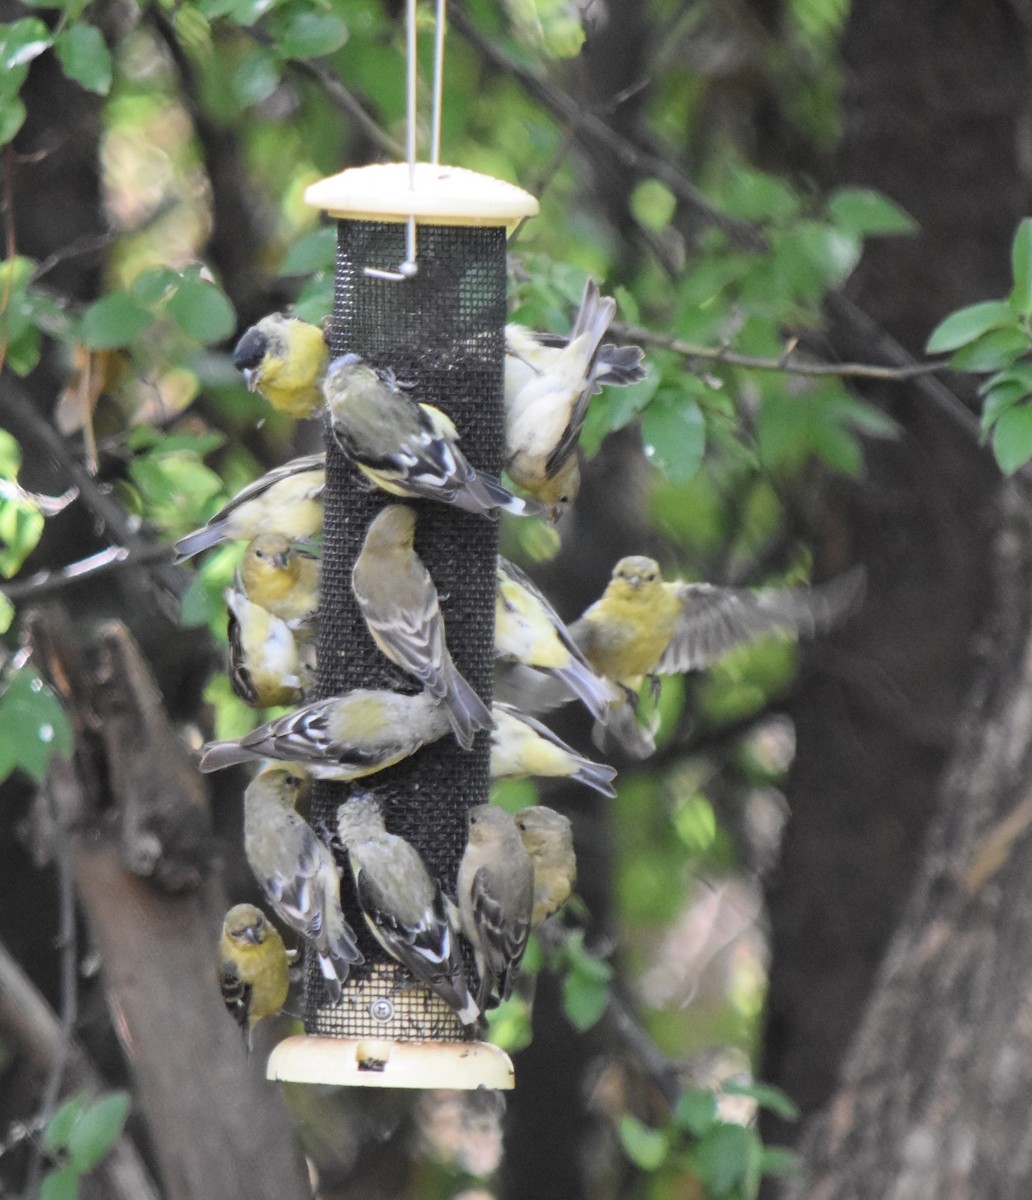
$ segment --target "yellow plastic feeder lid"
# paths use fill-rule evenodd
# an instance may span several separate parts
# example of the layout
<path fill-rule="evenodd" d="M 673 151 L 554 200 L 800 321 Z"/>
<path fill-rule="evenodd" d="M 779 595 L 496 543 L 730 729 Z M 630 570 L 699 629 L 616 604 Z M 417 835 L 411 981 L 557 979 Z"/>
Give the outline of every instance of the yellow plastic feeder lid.
<path fill-rule="evenodd" d="M 351 168 L 310 185 L 305 192 L 305 202 L 337 219 L 404 220 L 411 216 L 426 224 L 497 225 L 511 226 L 538 212 L 538 201 L 527 192 L 513 184 L 463 168 L 431 163 L 416 163 L 415 168 L 415 187 L 410 187 L 409 166 L 405 163 L 388 163 Z"/>

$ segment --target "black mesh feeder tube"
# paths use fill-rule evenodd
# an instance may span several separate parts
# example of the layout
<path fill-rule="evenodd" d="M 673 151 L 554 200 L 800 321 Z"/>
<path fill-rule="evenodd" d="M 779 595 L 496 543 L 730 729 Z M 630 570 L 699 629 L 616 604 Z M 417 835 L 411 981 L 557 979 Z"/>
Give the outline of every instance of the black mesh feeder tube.
<path fill-rule="evenodd" d="M 534 198 L 512 185 L 457 168 L 417 163 L 412 187 L 407 164 L 390 164 L 351 169 L 309 187 L 306 199 L 338 220 L 338 240 L 330 358 L 354 352 L 376 367 L 389 367 L 417 400 L 440 407 L 454 422 L 465 454 L 475 467 L 496 475 L 502 466 L 505 296 L 505 242 L 507 229 L 538 210 Z M 330 1004 L 313 954 L 306 954 L 303 1035 L 287 1038 L 273 1049 L 266 1072 L 270 1078 L 316 1083 L 438 1088 L 513 1087 L 513 1069 L 507 1055 L 462 1025 L 454 1011 L 385 954 L 364 926 L 346 869 L 341 887 L 344 912 L 358 936 L 367 963 L 352 969 L 339 1004 Z M 489 800 L 490 734 L 484 730 L 467 752 L 449 734 L 393 767 L 350 784 L 315 783 L 311 819 L 333 830 L 337 808 L 356 790 L 373 790 L 384 809 L 388 831 L 407 837 L 452 896 L 471 807 Z M 362 687 L 419 690 L 375 648 L 351 591 L 351 572 L 370 522 L 394 498 L 370 486 L 327 434 L 324 547 L 320 618 L 318 699 Z M 416 549 L 438 588 L 451 654 L 464 677 L 490 703 L 498 523 L 435 501 L 405 500 L 417 512 Z M 409 217 L 416 218 L 415 274 L 404 275 Z"/>

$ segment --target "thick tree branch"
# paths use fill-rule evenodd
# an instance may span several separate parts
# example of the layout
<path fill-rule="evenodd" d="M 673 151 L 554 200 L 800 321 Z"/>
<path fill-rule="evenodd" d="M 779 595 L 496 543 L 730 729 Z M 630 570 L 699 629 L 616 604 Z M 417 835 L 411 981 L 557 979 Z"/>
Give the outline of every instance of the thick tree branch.
<path fill-rule="evenodd" d="M 64 1036 L 57 1016 L 4 946 L 0 943 L 0 1033 L 26 1056 L 38 1072 L 46 1072 L 60 1051 Z M 108 1200 L 160 1200 L 158 1191 L 132 1142 L 124 1135 L 117 1140 L 109 1154 L 96 1169 Z M 77 1042 L 69 1043 L 65 1077 L 66 1091 L 76 1090 L 96 1094 L 105 1089 L 106 1084 Z"/>

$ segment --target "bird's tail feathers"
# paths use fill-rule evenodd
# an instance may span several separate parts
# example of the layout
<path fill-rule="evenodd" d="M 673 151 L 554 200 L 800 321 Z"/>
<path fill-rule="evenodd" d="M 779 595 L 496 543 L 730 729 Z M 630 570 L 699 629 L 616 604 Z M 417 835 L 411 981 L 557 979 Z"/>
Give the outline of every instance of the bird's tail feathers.
<path fill-rule="evenodd" d="M 254 752 L 242 747 L 236 741 L 213 741 L 205 744 L 202 748 L 202 756 L 199 763 L 199 770 L 203 773 L 208 773 L 226 768 L 235 765 L 251 761 L 256 757 Z"/>
<path fill-rule="evenodd" d="M 219 543 L 222 538 L 224 529 L 221 523 L 209 526 L 205 526 L 186 535 L 174 543 L 173 548 L 175 555 L 173 562 L 177 564 L 184 562 L 199 553 Z"/>
<path fill-rule="evenodd" d="M 554 673 L 586 707 L 590 713 L 598 719 L 604 718 L 608 705 L 617 698 L 611 685 L 603 679 L 574 659 L 568 666 L 554 669 Z"/>
<path fill-rule="evenodd" d="M 612 343 L 603 343 L 599 348 L 592 377 L 598 386 L 625 386 L 639 382 L 646 377 L 647 371 L 643 361 L 644 354 L 641 348 L 635 345 L 619 346 Z"/>
<path fill-rule="evenodd" d="M 596 720 L 592 732 L 592 740 L 602 753 L 608 755 L 618 752 L 636 761 L 647 759 L 655 752 L 655 724 L 641 725 L 637 721 L 635 707 L 622 696 L 618 701 L 611 703 L 602 719 Z"/>
<path fill-rule="evenodd" d="M 464 491 L 459 492 L 455 500 L 458 505 L 471 511 L 493 516 L 496 510 L 502 510 L 517 516 L 543 516 L 546 511 L 546 506 L 537 501 L 516 496 L 493 476 L 477 471 L 475 477 Z"/>
<path fill-rule="evenodd" d="M 332 1004 L 336 1004 L 340 1002 L 342 995 L 342 980 L 340 972 L 339 962 L 326 953 L 319 952 L 318 957 L 319 968 L 325 982 L 326 990 Z M 348 969 L 347 964 L 343 964 L 343 979 L 347 978 Z"/>
<path fill-rule="evenodd" d="M 463 749 L 470 750 L 477 730 L 492 728 L 494 723 L 490 710 L 468 682 L 454 667 L 448 681 L 448 690 L 444 700 L 449 722 L 457 740 Z"/>
<path fill-rule="evenodd" d="M 610 297 L 602 297 L 597 285 L 593 279 L 589 278 L 585 285 L 580 307 L 570 334 L 570 345 L 582 337 L 586 339 L 585 351 L 588 363 L 593 360 L 616 312 L 616 302 Z"/>
<path fill-rule="evenodd" d="M 609 765 L 595 762 L 587 759 L 581 759 L 581 765 L 572 777 L 578 781 L 606 796 L 612 798 L 617 794 L 612 782 L 617 773 L 616 769 Z"/>

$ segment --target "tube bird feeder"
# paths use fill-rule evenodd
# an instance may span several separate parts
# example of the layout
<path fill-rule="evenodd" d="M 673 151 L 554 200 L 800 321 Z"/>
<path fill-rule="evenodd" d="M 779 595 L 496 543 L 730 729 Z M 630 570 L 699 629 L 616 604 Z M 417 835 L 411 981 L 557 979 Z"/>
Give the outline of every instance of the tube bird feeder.
<path fill-rule="evenodd" d="M 329 333 L 331 357 L 355 352 L 376 368 L 389 368 L 418 401 L 440 408 L 455 423 L 462 449 L 474 467 L 497 475 L 502 466 L 506 231 L 538 210 L 536 199 L 513 185 L 463 169 L 427 163 L 398 163 L 350 169 L 309 186 L 305 199 L 338 221 L 334 308 Z M 274 1048 L 266 1069 L 270 1078 L 308 1082 L 396 1087 L 512 1088 L 513 1066 L 501 1049 L 476 1039 L 442 1000 L 414 982 L 370 937 L 356 906 L 348 871 L 341 886 L 345 913 L 358 935 L 367 963 L 352 969 L 339 1004 L 329 1004 L 313 954 L 307 953 L 303 1035 L 288 1038 Z M 384 811 L 388 830 L 409 840 L 452 896 L 466 836 L 468 810 L 489 799 L 490 736 L 483 730 L 467 752 L 448 735 L 387 770 L 349 785 L 319 781 L 314 787 L 312 821 L 334 829 L 336 810 L 353 790 L 374 790 Z M 351 591 L 351 572 L 370 522 L 393 497 L 374 489 L 344 457 L 328 429 L 317 699 L 344 693 L 361 686 L 416 690 L 376 648 Z M 491 698 L 498 523 L 431 500 L 407 501 L 417 512 L 416 549 L 438 587 L 450 651 L 459 669 L 488 705 Z"/>

